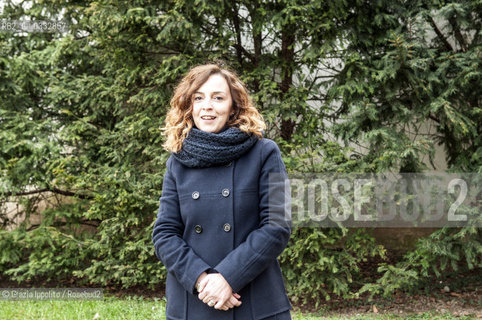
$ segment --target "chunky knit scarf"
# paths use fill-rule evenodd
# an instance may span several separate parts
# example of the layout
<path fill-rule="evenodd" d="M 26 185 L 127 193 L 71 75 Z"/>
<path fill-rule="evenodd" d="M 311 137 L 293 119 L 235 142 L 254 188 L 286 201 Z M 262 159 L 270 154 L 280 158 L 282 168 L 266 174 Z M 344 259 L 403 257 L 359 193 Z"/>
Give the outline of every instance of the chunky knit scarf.
<path fill-rule="evenodd" d="M 250 135 L 234 127 L 230 127 L 218 133 L 211 133 L 203 131 L 193 127 L 183 142 L 181 151 L 173 154 L 175 158 L 185 165 L 192 168 L 203 168 L 228 164 L 232 161 L 238 159 L 254 145 L 258 139 L 256 135 Z"/>

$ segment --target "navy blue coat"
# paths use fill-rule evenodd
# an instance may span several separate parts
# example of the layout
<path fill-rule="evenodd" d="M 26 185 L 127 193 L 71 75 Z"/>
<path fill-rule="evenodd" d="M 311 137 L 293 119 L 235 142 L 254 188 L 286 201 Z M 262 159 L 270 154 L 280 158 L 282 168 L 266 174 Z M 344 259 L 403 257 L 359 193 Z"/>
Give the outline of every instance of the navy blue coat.
<path fill-rule="evenodd" d="M 281 272 L 277 258 L 287 245 L 290 234 L 289 212 L 290 208 L 286 170 L 277 145 L 271 140 L 263 138 L 239 159 L 225 166 L 195 169 L 184 166 L 172 156 L 168 160 L 159 209 L 152 236 L 156 254 L 168 270 L 166 283 L 167 319 L 239 320 L 262 319 L 290 309 L 290 303 L 286 294 Z M 208 306 L 198 299 L 195 288 L 196 280 L 204 271 L 221 273 L 231 286 L 233 290 L 241 295 L 242 305 L 226 311 L 218 310 Z"/>

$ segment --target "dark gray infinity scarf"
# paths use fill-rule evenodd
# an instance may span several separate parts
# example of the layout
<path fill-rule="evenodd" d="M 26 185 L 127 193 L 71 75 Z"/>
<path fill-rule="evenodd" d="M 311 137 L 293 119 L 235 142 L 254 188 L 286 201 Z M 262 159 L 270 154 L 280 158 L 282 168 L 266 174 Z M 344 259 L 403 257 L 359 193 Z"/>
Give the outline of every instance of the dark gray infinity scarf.
<path fill-rule="evenodd" d="M 244 132 L 237 128 L 230 127 L 218 133 L 211 133 L 200 130 L 196 128 L 192 128 L 183 143 L 181 151 L 177 153 L 173 153 L 173 156 L 183 164 L 192 168 L 203 168 L 227 164 L 239 158 L 251 148 L 259 138 L 255 135 L 251 135 Z"/>

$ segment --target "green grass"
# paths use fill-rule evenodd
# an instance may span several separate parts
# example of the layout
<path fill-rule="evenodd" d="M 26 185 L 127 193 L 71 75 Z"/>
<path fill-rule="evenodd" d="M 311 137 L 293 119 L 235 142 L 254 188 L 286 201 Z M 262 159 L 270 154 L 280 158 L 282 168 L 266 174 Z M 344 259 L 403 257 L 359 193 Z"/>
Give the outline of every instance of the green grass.
<path fill-rule="evenodd" d="M 133 297 L 121 299 L 104 296 L 104 300 L 94 301 L 0 301 L 0 320 L 26 320 L 30 319 L 49 320 L 78 320 L 93 319 L 97 312 L 101 316 L 97 319 L 164 319 L 165 305 L 164 301 L 138 298 Z"/>
<path fill-rule="evenodd" d="M 141 297 L 129 297 L 120 299 L 115 297 L 104 295 L 104 299 L 97 301 L 0 301 L 0 320 L 27 320 L 31 319 L 40 320 L 92 320 L 98 312 L 98 319 L 133 319 L 137 320 L 152 319 L 164 319 L 165 306 L 165 302 L 159 299 L 145 299 Z M 348 319 L 474 319 L 474 317 L 455 317 L 450 314 L 430 313 L 425 313 L 418 315 L 407 315 L 403 316 L 397 315 L 354 315 L 348 316 L 338 315 L 329 315 L 323 312 L 316 315 L 304 315 L 296 311 L 292 313 L 293 320 Z"/>
<path fill-rule="evenodd" d="M 346 316 L 339 316 L 313 317 L 307 316 L 299 318 L 296 316 L 293 317 L 293 320 L 299 320 L 297 319 L 308 320 L 332 319 L 339 320 L 344 320 L 348 319 L 351 320 L 355 320 L 363 319 L 361 320 L 375 319 L 379 320 L 380 319 L 413 319 L 420 320 L 424 319 L 428 320 L 457 319 L 476 319 L 473 317 L 455 317 L 450 314 L 422 313 L 424 314 L 418 315 L 407 316 L 389 315 L 356 315 L 350 317 Z"/>

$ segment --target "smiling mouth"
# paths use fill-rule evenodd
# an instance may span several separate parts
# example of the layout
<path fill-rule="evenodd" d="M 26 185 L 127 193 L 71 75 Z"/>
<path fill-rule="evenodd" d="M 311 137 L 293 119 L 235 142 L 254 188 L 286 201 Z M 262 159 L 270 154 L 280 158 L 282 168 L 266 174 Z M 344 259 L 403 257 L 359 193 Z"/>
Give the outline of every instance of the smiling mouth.
<path fill-rule="evenodd" d="M 217 118 L 214 116 L 201 116 L 201 119 L 206 120 L 213 120 Z"/>

